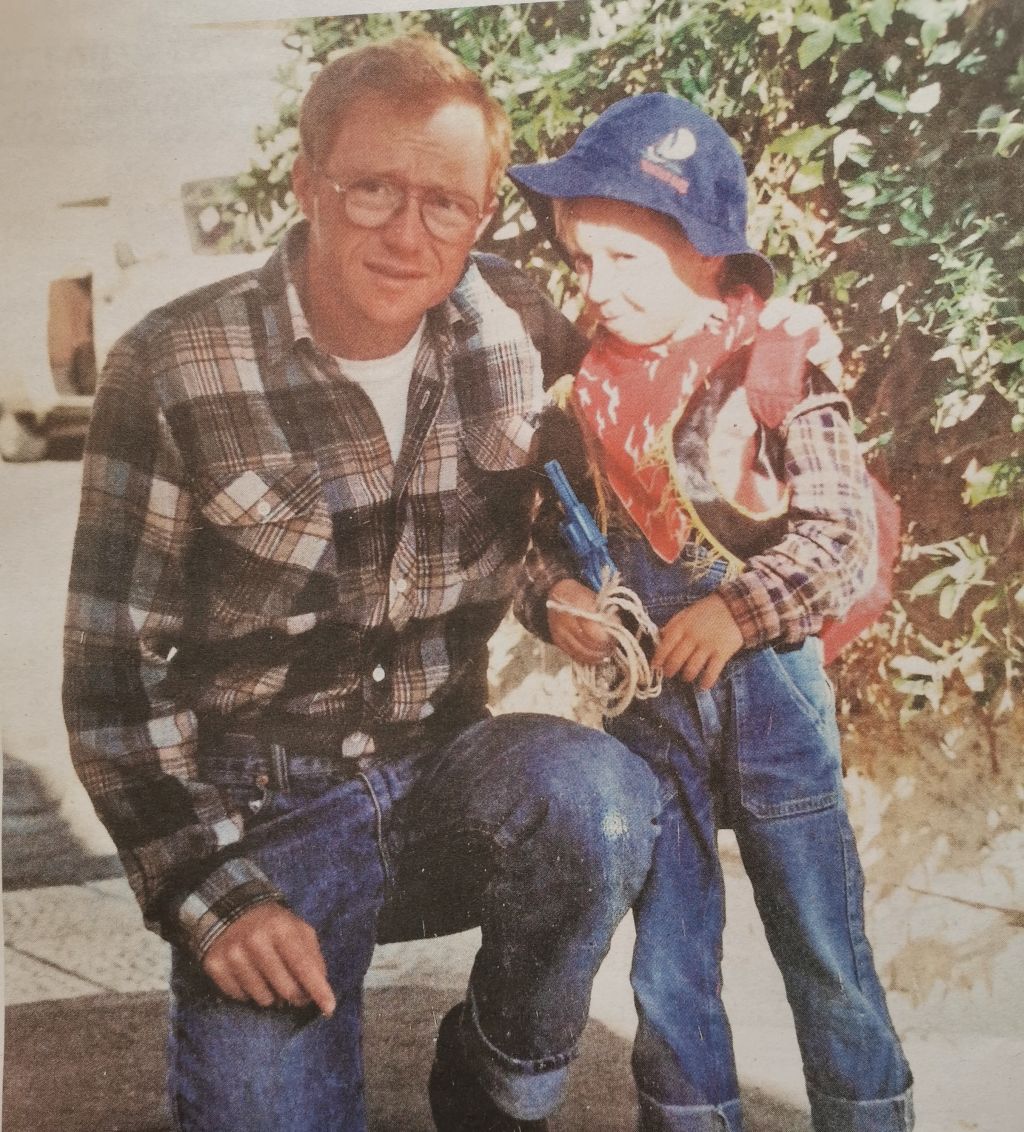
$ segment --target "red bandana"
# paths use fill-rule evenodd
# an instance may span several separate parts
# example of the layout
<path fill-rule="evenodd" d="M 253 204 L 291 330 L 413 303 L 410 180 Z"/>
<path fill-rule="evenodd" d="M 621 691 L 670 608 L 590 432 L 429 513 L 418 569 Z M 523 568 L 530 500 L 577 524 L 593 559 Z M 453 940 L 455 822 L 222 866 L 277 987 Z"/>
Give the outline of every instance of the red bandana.
<path fill-rule="evenodd" d="M 747 395 L 766 409 L 773 396 L 772 383 L 785 373 L 802 374 L 807 345 L 807 336 L 795 338 L 783 331 L 758 331 L 763 302 L 746 286 L 725 299 L 726 314 L 686 340 L 657 347 L 634 347 L 606 333 L 599 333 L 582 364 L 573 389 L 572 402 L 610 486 L 656 552 L 666 562 L 674 561 L 693 531 L 693 520 L 670 469 L 674 468 L 673 432 L 688 408 L 692 395 L 727 359 L 758 340 L 747 380 Z M 772 414 L 761 412 L 757 419 L 765 420 Z M 754 369 L 765 376 L 755 379 Z"/>

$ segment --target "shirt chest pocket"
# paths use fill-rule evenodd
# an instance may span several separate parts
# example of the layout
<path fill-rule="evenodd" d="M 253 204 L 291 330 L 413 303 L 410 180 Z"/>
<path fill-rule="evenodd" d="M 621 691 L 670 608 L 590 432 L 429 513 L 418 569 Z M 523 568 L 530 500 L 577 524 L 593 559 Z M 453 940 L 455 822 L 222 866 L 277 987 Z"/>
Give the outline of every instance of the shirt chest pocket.
<path fill-rule="evenodd" d="M 251 467 L 240 473 L 235 469 L 210 469 L 201 477 L 197 490 L 204 526 L 199 542 L 203 552 L 197 567 L 217 605 L 229 604 L 238 614 L 286 615 L 317 610 L 333 592 L 336 573 L 331 520 L 316 464 L 305 461 L 284 461 Z"/>

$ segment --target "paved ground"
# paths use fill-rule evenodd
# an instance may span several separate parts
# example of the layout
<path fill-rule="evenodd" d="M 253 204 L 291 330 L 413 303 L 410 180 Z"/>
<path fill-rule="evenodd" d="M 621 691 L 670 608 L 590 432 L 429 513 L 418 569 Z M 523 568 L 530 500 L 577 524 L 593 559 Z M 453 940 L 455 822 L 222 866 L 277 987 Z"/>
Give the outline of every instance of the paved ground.
<path fill-rule="evenodd" d="M 147 933 L 110 852 L 111 847 L 71 774 L 59 713 L 58 644 L 78 475 L 77 464 L 52 462 L 29 467 L 0 466 L 0 626 L 4 660 L 0 668 L 6 758 L 3 855 L 6 998 L 5 1128 L 10 1132 L 152 1132 L 169 1127 L 163 1100 L 163 1043 L 167 954 L 163 943 Z M 1019 913 L 986 907 L 966 874 L 951 899 L 904 887 L 868 907 L 869 921 L 879 963 L 891 983 L 890 1004 L 917 1078 L 919 1128 L 926 1132 L 1007 1132 L 1020 1126 L 1024 1073 L 1024 934 Z M 462 991 L 475 947 L 475 932 L 449 939 L 379 948 L 367 985 L 367 1059 L 374 1132 L 430 1132 L 424 1092 L 436 1021 Z M 748 1114 L 748 1132 L 808 1132 L 799 1060 L 780 980 L 771 961 L 733 844 L 726 834 L 723 845 L 729 900 L 724 979 Z M 631 928 L 623 925 L 595 986 L 592 1019 L 568 1100 L 555 1125 L 557 1132 L 621 1132 L 631 1127 L 633 1100 L 627 1057 L 635 1021 L 628 986 Z M 943 955 L 951 971 L 973 971 L 979 945 L 990 948 L 985 977 L 937 980 L 928 965 Z"/>

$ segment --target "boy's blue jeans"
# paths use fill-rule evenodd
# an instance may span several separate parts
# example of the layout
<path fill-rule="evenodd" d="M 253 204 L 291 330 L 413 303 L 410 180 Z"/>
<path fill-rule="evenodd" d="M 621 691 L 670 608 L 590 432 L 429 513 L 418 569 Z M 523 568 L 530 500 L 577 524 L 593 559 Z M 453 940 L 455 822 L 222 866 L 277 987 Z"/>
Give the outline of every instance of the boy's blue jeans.
<path fill-rule="evenodd" d="M 640 1021 L 633 1056 L 644 1132 L 739 1132 L 742 1124 L 730 1029 L 721 998 L 721 954 L 725 914 L 723 877 L 717 851 L 717 828 L 732 824 L 774 958 L 781 970 L 794 1017 L 816 1132 L 905 1132 L 913 1126 L 910 1072 L 891 1022 L 863 926 L 863 878 L 843 796 L 838 735 L 832 691 L 822 669 L 819 642 L 813 638 L 797 648 L 749 650 L 736 654 L 711 692 L 702 692 L 678 678 L 667 682 L 661 697 L 637 703 L 608 728 L 657 772 L 666 802 L 651 875 L 635 908 L 637 938 L 632 977 Z M 622 539 L 611 546 L 614 559 L 659 626 L 682 607 L 715 590 L 723 573 L 692 547 L 673 565 L 664 565 L 640 539 Z"/>
<path fill-rule="evenodd" d="M 224 999 L 191 959 L 176 953 L 172 972 L 171 1096 L 178 1127 L 189 1132 L 361 1132 L 366 1129 L 362 1063 L 362 985 L 376 941 L 482 926 L 482 944 L 471 974 L 463 1025 L 468 1055 L 483 1084 L 502 1108 L 521 1119 L 537 1119 L 556 1106 L 588 1012 L 592 981 L 619 921 L 631 907 L 649 869 L 659 807 L 656 781 L 642 761 L 605 735 L 553 717 L 509 714 L 472 725 L 443 750 L 362 764 L 360 775 L 345 779 L 323 758 L 295 756 L 287 761 L 288 789 L 269 793 L 241 847 L 282 890 L 291 909 L 316 927 L 338 1006 L 330 1020 L 311 1009 L 265 1009 Z M 214 771 L 225 788 L 251 799 L 266 760 L 254 745 L 227 742 Z"/>

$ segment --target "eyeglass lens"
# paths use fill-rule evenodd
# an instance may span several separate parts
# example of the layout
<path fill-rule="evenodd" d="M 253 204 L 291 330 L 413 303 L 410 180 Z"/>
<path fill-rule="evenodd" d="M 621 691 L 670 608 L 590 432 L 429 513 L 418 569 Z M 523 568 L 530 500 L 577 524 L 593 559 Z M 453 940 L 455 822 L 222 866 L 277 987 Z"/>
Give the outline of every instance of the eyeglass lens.
<path fill-rule="evenodd" d="M 348 220 L 355 224 L 372 228 L 382 226 L 405 205 L 408 196 L 415 195 L 419 201 L 420 214 L 424 224 L 435 237 L 443 240 L 463 237 L 476 226 L 479 215 L 476 205 L 470 198 L 436 189 L 422 189 L 415 192 L 395 182 L 378 178 L 364 178 L 345 187 L 337 186 Z"/>

